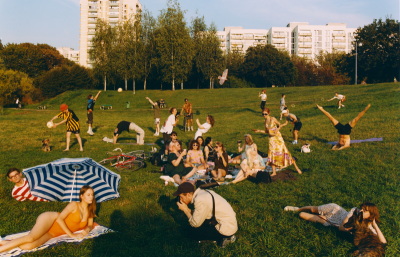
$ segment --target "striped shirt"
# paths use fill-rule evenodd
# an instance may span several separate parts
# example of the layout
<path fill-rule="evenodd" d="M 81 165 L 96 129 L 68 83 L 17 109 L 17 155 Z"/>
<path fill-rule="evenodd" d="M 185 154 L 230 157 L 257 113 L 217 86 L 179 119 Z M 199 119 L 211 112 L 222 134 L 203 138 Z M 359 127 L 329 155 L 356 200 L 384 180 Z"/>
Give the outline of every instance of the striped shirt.
<path fill-rule="evenodd" d="M 67 128 L 67 131 L 76 131 L 80 129 L 79 119 L 78 118 L 72 110 L 68 109 L 68 113 L 62 112 L 56 117 L 66 120 L 67 120 L 66 124 Z"/>
<path fill-rule="evenodd" d="M 28 200 L 35 201 L 48 201 L 37 197 L 33 196 L 30 191 L 29 185 L 26 179 L 27 178 L 23 178 L 24 182 L 23 186 L 18 187 L 16 186 L 15 185 L 12 191 L 12 197 L 14 198 L 18 201 L 24 201 Z"/>

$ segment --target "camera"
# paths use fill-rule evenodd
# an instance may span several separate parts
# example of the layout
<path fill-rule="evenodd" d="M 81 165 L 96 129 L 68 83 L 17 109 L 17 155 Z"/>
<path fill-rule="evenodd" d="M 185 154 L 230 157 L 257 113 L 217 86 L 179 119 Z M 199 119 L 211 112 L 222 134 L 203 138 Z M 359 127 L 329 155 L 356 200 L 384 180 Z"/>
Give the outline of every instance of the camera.
<path fill-rule="evenodd" d="M 176 117 L 175 115 L 176 118 L 180 116 L 180 112 L 177 112 Z"/>
<path fill-rule="evenodd" d="M 243 142 L 240 140 L 237 141 L 238 144 Z"/>
<path fill-rule="evenodd" d="M 176 202 L 182 203 L 180 197 L 181 196 L 177 196 L 175 200 L 176 200 Z"/>

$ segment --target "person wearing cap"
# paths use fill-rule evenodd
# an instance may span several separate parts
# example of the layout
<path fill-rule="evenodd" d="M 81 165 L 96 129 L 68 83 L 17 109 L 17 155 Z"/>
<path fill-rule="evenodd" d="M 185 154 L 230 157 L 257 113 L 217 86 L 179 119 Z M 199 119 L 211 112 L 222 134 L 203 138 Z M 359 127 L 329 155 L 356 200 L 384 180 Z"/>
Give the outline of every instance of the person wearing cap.
<path fill-rule="evenodd" d="M 262 110 L 265 108 L 265 104 L 267 99 L 267 95 L 265 94 L 265 90 L 261 90 L 263 91 L 260 93 L 259 92 L 259 97 L 261 97 L 261 104 L 260 106 Z"/>
<path fill-rule="evenodd" d="M 190 234 L 195 240 L 202 241 L 210 240 L 218 242 L 223 249 L 227 244 L 232 243 L 236 240 L 235 234 L 238 230 L 238 226 L 235 212 L 229 203 L 222 197 L 213 191 L 205 190 L 198 188 L 196 191 L 192 183 L 186 182 L 180 184 L 177 191 L 172 195 L 179 197 L 177 203 L 178 207 L 186 214 L 192 227 L 192 230 Z M 189 202 L 195 206 L 193 212 L 188 206 Z"/>
<path fill-rule="evenodd" d="M 80 146 L 80 151 L 83 151 L 82 142 L 80 135 L 80 128 L 79 119 L 76 115 L 73 110 L 69 109 L 67 105 L 63 103 L 60 107 L 61 113 L 53 117 L 50 122 L 58 118 L 62 118 L 63 120 L 62 122 L 56 123 L 51 128 L 55 128 L 59 125 L 66 123 L 67 128 L 66 139 L 66 149 L 63 151 L 69 151 L 70 139 L 71 134 L 73 133 L 77 139 Z"/>

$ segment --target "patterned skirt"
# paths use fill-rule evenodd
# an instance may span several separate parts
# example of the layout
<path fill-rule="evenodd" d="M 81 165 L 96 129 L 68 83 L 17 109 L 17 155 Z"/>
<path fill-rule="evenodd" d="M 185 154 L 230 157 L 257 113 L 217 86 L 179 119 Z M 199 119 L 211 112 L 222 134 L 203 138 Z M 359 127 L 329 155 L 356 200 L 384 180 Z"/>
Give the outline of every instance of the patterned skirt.
<path fill-rule="evenodd" d="M 275 136 L 271 137 L 269 137 L 269 147 L 268 152 L 267 165 L 269 166 L 273 165 L 281 169 L 291 165 L 293 161 L 292 157 L 287 148 L 282 137 L 281 133 L 278 131 Z"/>

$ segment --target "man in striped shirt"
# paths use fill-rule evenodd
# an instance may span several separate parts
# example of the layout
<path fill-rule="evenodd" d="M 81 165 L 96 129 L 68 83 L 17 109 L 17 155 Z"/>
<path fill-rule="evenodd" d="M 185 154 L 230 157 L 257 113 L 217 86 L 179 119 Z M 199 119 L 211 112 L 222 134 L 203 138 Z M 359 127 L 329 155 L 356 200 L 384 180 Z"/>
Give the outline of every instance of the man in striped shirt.
<path fill-rule="evenodd" d="M 61 112 L 61 113 L 54 117 L 52 119 L 50 122 L 58 118 L 62 118 L 64 120 L 60 122 L 55 124 L 54 124 L 52 128 L 56 128 L 59 125 L 66 123 L 67 128 L 66 141 L 66 149 L 63 151 L 69 151 L 70 139 L 71 134 L 74 133 L 77 139 L 80 146 L 80 151 L 83 151 L 82 142 L 81 138 L 80 137 L 80 126 L 78 117 L 75 114 L 72 110 L 68 109 L 68 107 L 66 104 L 62 104 L 60 108 Z"/>
<path fill-rule="evenodd" d="M 18 168 L 10 168 L 6 175 L 9 181 L 14 183 L 15 185 L 12 191 L 12 197 L 16 199 L 18 201 L 24 201 L 28 200 L 35 201 L 48 201 L 41 198 L 33 196 L 30 191 L 29 185 L 26 179 L 27 178 L 22 178 L 22 175 Z"/>

